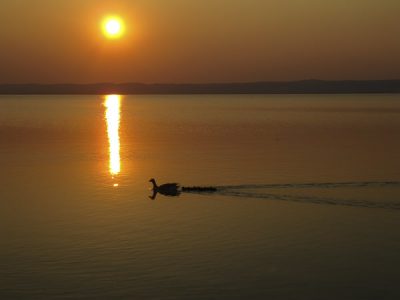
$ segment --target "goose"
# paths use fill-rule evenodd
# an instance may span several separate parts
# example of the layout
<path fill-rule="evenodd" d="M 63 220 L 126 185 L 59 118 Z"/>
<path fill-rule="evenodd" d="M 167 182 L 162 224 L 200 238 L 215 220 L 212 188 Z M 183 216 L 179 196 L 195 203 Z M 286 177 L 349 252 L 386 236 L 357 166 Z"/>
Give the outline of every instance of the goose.
<path fill-rule="evenodd" d="M 180 188 L 179 184 L 175 183 L 168 183 L 158 186 L 154 178 L 153 178 L 149 180 L 153 185 L 153 196 L 155 197 L 156 194 L 159 193 L 166 196 L 179 196 L 180 192 Z"/>

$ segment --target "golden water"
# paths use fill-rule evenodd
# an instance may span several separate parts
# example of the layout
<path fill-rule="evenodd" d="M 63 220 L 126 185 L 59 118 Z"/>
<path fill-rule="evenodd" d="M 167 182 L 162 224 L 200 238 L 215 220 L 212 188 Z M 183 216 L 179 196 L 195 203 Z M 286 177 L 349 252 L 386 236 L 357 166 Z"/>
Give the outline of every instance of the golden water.
<path fill-rule="evenodd" d="M 394 182 L 400 182 L 400 100 L 398 95 L 293 95 L 115 96 L 0 96 L 0 299 L 268 299 L 397 299 L 400 295 L 398 287 L 400 240 L 400 186 Z M 183 194 L 178 197 L 159 196 L 153 202 L 148 180 L 153 177 L 160 183 L 178 182 L 184 185 L 220 186 L 226 189 L 213 194 Z"/>

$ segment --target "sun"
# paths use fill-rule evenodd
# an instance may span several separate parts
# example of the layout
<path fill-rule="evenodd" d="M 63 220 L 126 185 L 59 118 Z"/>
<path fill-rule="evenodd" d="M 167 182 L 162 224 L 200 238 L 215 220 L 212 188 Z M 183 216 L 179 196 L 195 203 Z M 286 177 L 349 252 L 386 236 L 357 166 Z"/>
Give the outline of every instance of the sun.
<path fill-rule="evenodd" d="M 117 39 L 122 37 L 124 33 L 125 29 L 124 23 L 121 17 L 117 16 L 111 16 L 104 18 L 104 19 L 102 23 L 102 29 L 103 33 L 107 38 L 112 39 Z"/>

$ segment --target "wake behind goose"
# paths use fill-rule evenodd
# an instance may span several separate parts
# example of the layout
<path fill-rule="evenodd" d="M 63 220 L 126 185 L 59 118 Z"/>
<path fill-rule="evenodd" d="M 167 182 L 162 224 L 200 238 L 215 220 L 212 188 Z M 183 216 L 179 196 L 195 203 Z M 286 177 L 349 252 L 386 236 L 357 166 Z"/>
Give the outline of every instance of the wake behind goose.
<path fill-rule="evenodd" d="M 310 183 L 288 184 L 257 184 L 253 185 L 249 184 L 245 185 L 217 186 L 181 186 L 177 183 L 168 183 L 158 186 L 154 178 L 149 181 L 153 183 L 153 194 L 150 198 L 154 200 L 159 193 L 165 196 L 178 196 L 182 193 L 200 194 L 222 196 L 271 200 L 280 200 L 305 203 L 337 205 L 370 208 L 379 208 L 400 210 L 400 203 L 397 201 L 387 202 L 383 202 L 364 200 L 356 200 L 331 198 L 317 197 L 311 197 L 296 195 L 288 195 L 276 194 L 276 191 L 271 193 L 266 191 L 264 192 L 260 189 L 272 189 L 276 188 L 281 189 L 324 189 L 347 188 L 356 187 L 360 188 L 377 187 L 383 188 L 386 187 L 400 187 L 400 182 L 394 181 L 370 182 L 352 182 Z"/>

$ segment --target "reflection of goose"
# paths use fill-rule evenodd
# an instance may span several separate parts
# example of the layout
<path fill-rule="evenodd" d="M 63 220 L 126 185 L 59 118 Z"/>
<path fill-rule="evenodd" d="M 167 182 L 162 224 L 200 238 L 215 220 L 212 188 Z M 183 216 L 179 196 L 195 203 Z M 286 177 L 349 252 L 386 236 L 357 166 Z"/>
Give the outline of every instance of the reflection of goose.
<path fill-rule="evenodd" d="M 168 183 L 158 186 L 154 178 L 153 178 L 149 180 L 153 185 L 153 196 L 149 198 L 155 199 L 155 198 L 158 192 L 159 193 L 166 196 L 178 196 L 180 193 L 179 184 L 175 183 Z"/>

